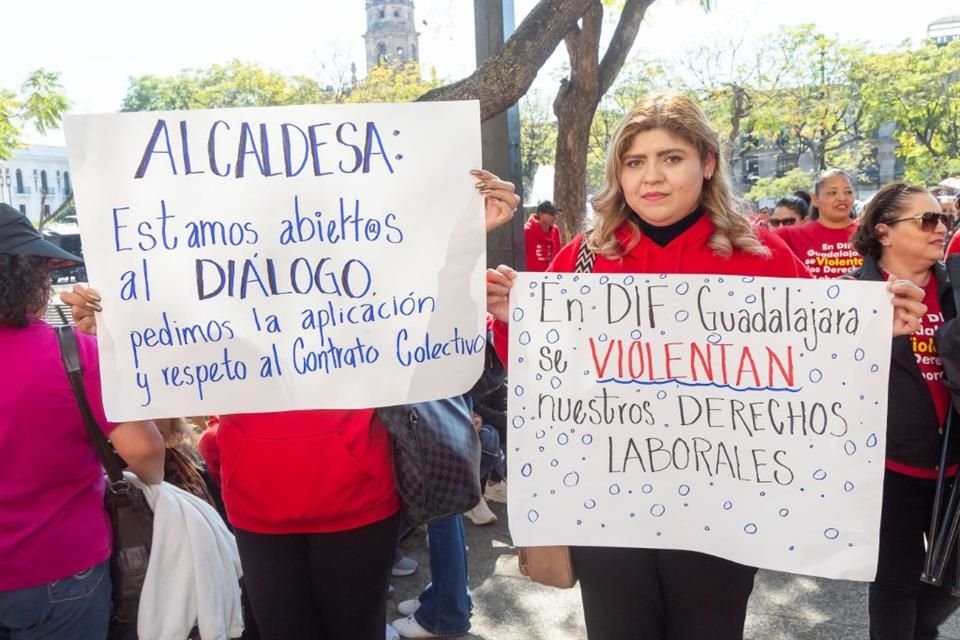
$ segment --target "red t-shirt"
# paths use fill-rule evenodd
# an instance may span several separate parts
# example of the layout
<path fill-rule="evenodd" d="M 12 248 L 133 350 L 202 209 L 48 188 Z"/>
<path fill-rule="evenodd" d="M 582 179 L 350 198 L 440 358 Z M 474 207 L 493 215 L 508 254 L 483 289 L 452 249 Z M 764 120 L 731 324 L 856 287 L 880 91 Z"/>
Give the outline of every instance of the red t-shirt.
<path fill-rule="evenodd" d="M 551 262 L 561 249 L 561 241 L 558 227 L 554 224 L 549 230 L 544 231 L 536 217 L 532 214 L 524 226 L 524 234 L 526 254 L 526 270 L 536 272 L 546 271 Z"/>
<path fill-rule="evenodd" d="M 358 410 L 314 410 L 221 416 L 216 441 L 221 457 L 222 494 L 230 522 L 239 529 L 264 534 L 321 533 L 349 530 L 382 520 L 397 512 L 400 505 L 394 481 L 390 441 L 385 427 L 372 409 Z"/>
<path fill-rule="evenodd" d="M 771 250 L 771 256 L 761 256 L 735 251 L 728 257 L 718 256 L 706 243 L 716 230 L 708 215 L 704 215 L 693 225 L 663 248 L 643 234 L 638 244 L 621 259 L 611 260 L 601 256 L 596 257 L 593 273 L 649 273 L 740 275 L 810 278 L 810 274 L 779 237 L 764 228 L 754 228 L 759 240 Z M 550 268 L 552 272 L 570 273 L 575 271 L 578 251 L 583 239 L 582 233 L 560 251 Z M 508 328 L 504 322 L 494 322 L 494 345 L 502 363 L 507 363 Z M 624 223 L 615 233 L 622 243 L 628 243 L 631 237 L 631 225 Z"/>
<path fill-rule="evenodd" d="M 774 231 L 804 264 L 814 278 L 821 279 L 837 278 L 863 265 L 863 259 L 850 244 L 850 239 L 857 227 L 855 223 L 840 229 L 828 228 L 816 220 L 805 224 L 781 227 Z"/>
<path fill-rule="evenodd" d="M 949 393 L 943 382 L 943 367 L 941 358 L 938 354 L 934 338 L 936 331 L 944 322 L 938 295 L 938 282 L 935 276 L 931 276 L 924 288 L 924 297 L 923 302 L 927 307 L 927 312 L 921 319 L 920 328 L 910 338 L 911 347 L 916 359 L 917 364 L 926 383 L 937 414 L 938 422 L 937 428 L 944 424 L 950 405 Z M 937 476 L 937 470 L 914 467 L 887 459 L 886 468 L 908 476 L 935 480 Z M 955 474 L 955 468 L 947 471 Z"/>

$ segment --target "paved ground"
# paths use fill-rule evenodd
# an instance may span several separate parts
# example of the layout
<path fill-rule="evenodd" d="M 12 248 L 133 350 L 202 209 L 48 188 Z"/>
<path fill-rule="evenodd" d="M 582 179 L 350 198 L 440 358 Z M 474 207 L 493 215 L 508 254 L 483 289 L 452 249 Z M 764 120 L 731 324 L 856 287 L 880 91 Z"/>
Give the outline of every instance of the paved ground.
<path fill-rule="evenodd" d="M 462 637 L 479 640 L 582 640 L 586 637 L 577 589 L 559 590 L 540 586 L 521 576 L 517 569 L 516 555 L 507 530 L 505 505 L 490 503 L 500 520 L 497 524 L 480 528 L 466 521 L 470 564 L 470 576 L 475 605 L 471 633 Z M 858 583 L 825 580 L 761 571 L 751 599 L 745 637 L 752 640 L 862 640 L 867 638 L 866 586 Z M 412 577 L 394 578 L 395 595 L 387 620 L 399 617 L 394 607 L 396 602 L 416 596 L 429 579 L 429 559 L 423 535 L 415 535 L 404 544 L 405 552 L 421 562 L 421 568 Z M 942 629 L 941 640 L 960 640 L 960 616 L 955 616 Z"/>

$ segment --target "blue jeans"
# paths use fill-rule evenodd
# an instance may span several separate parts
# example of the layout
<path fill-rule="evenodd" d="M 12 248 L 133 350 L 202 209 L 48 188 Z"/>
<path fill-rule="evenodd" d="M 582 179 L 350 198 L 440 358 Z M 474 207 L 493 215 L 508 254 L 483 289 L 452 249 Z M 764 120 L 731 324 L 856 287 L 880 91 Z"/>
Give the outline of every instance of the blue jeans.
<path fill-rule="evenodd" d="M 496 471 L 500 478 L 506 478 L 506 471 L 505 458 L 501 448 L 499 435 L 495 428 L 488 424 L 484 424 L 478 432 L 481 448 L 480 472 L 481 488 L 484 487 L 492 472 Z"/>
<path fill-rule="evenodd" d="M 106 639 L 111 609 L 111 584 L 108 560 L 77 574 L 45 585 L 11 591 L 0 591 L 0 640 L 61 640 L 67 638 L 81 638 L 85 640 L 101 640 Z"/>
<path fill-rule="evenodd" d="M 467 585 L 467 559 L 462 515 L 456 515 L 432 522 L 428 526 L 431 582 L 419 597 L 421 605 L 414 615 L 418 623 L 424 628 L 437 635 L 451 635 L 469 631 L 472 604 Z"/>

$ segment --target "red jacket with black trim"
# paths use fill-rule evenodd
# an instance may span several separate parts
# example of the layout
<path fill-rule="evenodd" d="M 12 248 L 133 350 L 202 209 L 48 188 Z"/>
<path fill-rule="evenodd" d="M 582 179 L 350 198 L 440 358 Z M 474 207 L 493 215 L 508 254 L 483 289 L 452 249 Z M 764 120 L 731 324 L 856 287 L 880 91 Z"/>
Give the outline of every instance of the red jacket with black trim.
<path fill-rule="evenodd" d="M 613 260 L 597 255 L 593 273 L 645 273 L 739 275 L 763 277 L 789 277 L 810 278 L 810 273 L 782 240 L 770 231 L 760 228 L 755 229 L 760 241 L 771 250 L 769 256 L 755 255 L 736 250 L 729 256 L 719 256 L 706 244 L 716 229 L 708 214 L 704 215 L 692 226 L 662 248 L 643 234 L 628 254 L 619 259 Z M 575 271 L 578 252 L 584 236 L 580 234 L 558 252 L 547 272 L 571 273 Z M 494 322 L 494 344 L 502 362 L 507 363 L 507 323 Z M 630 241 L 635 226 L 625 222 L 616 232 L 617 237 L 624 246 Z"/>

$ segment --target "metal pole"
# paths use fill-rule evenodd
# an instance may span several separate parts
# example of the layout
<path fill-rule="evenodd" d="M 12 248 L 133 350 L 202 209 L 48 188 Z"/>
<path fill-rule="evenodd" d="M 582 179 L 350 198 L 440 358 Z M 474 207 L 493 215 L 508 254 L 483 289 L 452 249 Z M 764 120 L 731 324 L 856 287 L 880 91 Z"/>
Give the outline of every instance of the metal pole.
<path fill-rule="evenodd" d="M 519 109 L 516 104 L 506 111 L 483 123 L 481 128 L 483 160 L 483 167 L 516 184 L 518 193 L 523 200 L 520 155 L 520 130 Z M 474 0 L 477 66 L 502 49 L 505 42 L 514 31 L 514 0 Z M 523 235 L 523 210 L 519 210 L 512 222 L 488 235 L 487 265 L 494 267 L 499 264 L 523 267 L 525 263 Z"/>

